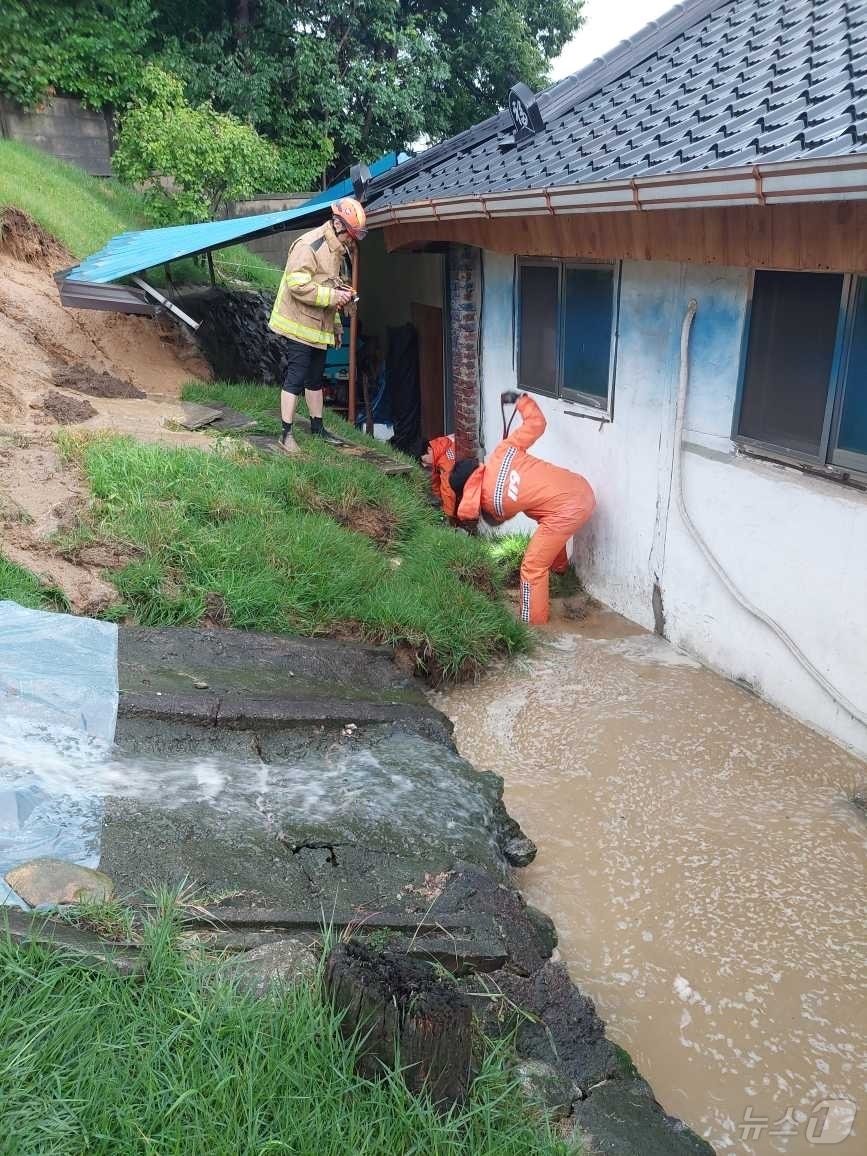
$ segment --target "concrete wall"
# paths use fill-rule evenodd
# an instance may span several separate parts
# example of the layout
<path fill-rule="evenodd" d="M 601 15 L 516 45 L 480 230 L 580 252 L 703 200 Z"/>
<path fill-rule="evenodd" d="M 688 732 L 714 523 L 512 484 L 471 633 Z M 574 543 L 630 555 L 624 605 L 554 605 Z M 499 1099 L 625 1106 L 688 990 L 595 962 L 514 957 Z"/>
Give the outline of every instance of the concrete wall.
<path fill-rule="evenodd" d="M 688 509 L 731 578 L 756 605 L 775 618 L 837 689 L 867 711 L 867 494 L 738 453 L 730 439 L 748 287 L 748 271 L 654 262 L 623 262 L 613 421 L 569 416 L 575 405 L 539 397 L 550 426 L 537 446 L 540 456 L 586 475 L 597 492 L 599 510 L 576 544 L 577 572 L 596 596 L 639 624 L 654 628 L 653 589 L 657 581 L 662 595 L 666 636 L 713 668 L 748 685 L 785 710 L 863 754 L 867 754 L 867 730 L 834 704 L 767 628 L 750 617 L 724 589 L 684 527 L 670 492 L 681 322 L 691 296 L 700 304 L 693 328 L 685 428 L 684 481 Z M 499 391 L 516 387 L 514 343 L 513 256 L 485 253 L 482 361 L 483 428 L 488 452 L 500 437 Z"/>
<path fill-rule="evenodd" d="M 244 201 L 230 203 L 224 215 L 229 218 L 249 216 L 287 210 L 301 205 L 314 194 L 308 193 L 264 196 Z M 296 237 L 306 230 L 282 232 L 250 241 L 245 242 L 246 248 L 278 267 L 284 268 L 289 249 Z"/>
<path fill-rule="evenodd" d="M 439 308 L 443 308 L 443 256 L 438 254 L 418 253 L 386 253 L 383 230 L 375 230 L 368 234 L 361 248 L 360 281 L 360 315 L 365 333 L 378 336 L 384 350 L 387 328 L 402 325 L 411 321 L 411 305 L 413 301 Z"/>
<path fill-rule="evenodd" d="M 77 99 L 56 97 L 49 99 L 37 109 L 25 110 L 5 99 L 0 99 L 0 135 L 34 147 L 75 165 L 94 175 L 111 176 L 110 141 L 108 123 L 102 112 L 84 109 Z"/>

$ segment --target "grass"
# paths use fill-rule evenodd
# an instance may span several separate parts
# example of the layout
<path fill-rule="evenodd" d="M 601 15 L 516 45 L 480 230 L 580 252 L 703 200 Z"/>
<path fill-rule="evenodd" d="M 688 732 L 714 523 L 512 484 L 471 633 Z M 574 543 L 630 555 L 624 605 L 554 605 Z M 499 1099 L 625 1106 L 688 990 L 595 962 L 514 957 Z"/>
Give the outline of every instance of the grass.
<path fill-rule="evenodd" d="M 75 258 L 81 259 L 97 251 L 113 236 L 123 232 L 151 227 L 146 205 L 140 194 L 117 181 L 92 177 L 75 167 L 17 142 L 0 139 L 0 206 L 12 205 L 27 213 L 66 247 Z M 215 265 L 224 278 L 249 282 L 259 288 L 276 290 L 282 272 L 242 246 L 234 246 L 215 254 Z M 200 282 L 208 280 L 206 268 L 190 259 L 172 264 L 173 279 L 179 283 L 185 281 Z M 163 283 L 163 273 L 154 271 L 154 279 Z"/>
<path fill-rule="evenodd" d="M 526 650 L 530 636 L 498 597 L 502 574 L 485 541 L 454 532 L 426 502 L 424 475 L 388 477 L 371 464 L 309 439 L 303 442 L 306 452 L 291 460 L 245 454 L 245 443 L 228 443 L 238 454 L 139 444 L 127 438 L 60 435 L 60 448 L 82 464 L 94 497 L 88 523 L 78 533 L 134 548 L 131 562 L 111 576 L 130 615 L 144 626 L 191 624 L 206 618 L 244 629 L 308 635 L 329 634 L 411 647 L 424 671 L 435 680 L 466 676 L 487 665 L 498 654 Z"/>
<path fill-rule="evenodd" d="M 12 563 L 0 556 L 0 600 L 11 600 L 26 608 L 52 610 L 67 610 L 67 603 L 61 592 L 55 588 L 43 585 L 37 577 L 28 571 Z"/>
<path fill-rule="evenodd" d="M 527 1113 L 507 1068 L 508 1050 L 503 1045 L 489 1047 L 466 1105 L 440 1115 L 426 1098 L 413 1098 L 394 1072 L 372 1082 L 354 1074 L 358 1042 L 343 1041 L 337 1015 L 320 993 L 319 981 L 301 982 L 258 1001 L 220 980 L 211 965 L 179 954 L 172 911 L 157 916 L 144 932 L 148 965 L 143 977 L 131 978 L 83 968 L 73 960 L 34 945 L 21 949 L 0 933 L 0 1098 L 3 1104 L 3 1152 L 11 1156 L 103 1154 L 114 1156 L 264 1156 L 270 1154 L 381 1156 L 565 1156 L 572 1149 Z"/>

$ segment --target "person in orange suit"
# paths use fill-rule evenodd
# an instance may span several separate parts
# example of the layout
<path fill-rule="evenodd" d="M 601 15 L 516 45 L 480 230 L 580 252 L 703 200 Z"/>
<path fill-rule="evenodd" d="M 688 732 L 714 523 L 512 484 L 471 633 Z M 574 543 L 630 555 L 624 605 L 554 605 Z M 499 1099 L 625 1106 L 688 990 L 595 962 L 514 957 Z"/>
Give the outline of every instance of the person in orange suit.
<path fill-rule="evenodd" d="M 454 518 L 456 511 L 456 501 L 455 496 L 449 484 L 449 477 L 455 462 L 455 445 L 454 434 L 434 438 L 429 442 L 427 450 L 421 459 L 422 465 L 431 470 L 431 485 L 434 496 L 439 500 L 447 517 Z"/>
<path fill-rule="evenodd" d="M 539 523 L 525 553 L 520 572 L 522 620 L 532 625 L 545 624 L 549 616 L 549 571 L 564 572 L 568 567 L 566 544 L 590 519 L 596 504 L 593 489 L 583 476 L 544 461 L 526 452 L 546 430 L 546 420 L 537 403 L 528 395 L 509 391 L 501 395 L 502 404 L 514 404 L 523 421 L 513 433 L 505 429 L 505 436 L 484 464 L 466 460 L 455 463 L 450 475 L 450 487 L 457 497 L 457 519 L 462 522 L 475 522 L 480 515 L 497 525 L 522 512 Z"/>

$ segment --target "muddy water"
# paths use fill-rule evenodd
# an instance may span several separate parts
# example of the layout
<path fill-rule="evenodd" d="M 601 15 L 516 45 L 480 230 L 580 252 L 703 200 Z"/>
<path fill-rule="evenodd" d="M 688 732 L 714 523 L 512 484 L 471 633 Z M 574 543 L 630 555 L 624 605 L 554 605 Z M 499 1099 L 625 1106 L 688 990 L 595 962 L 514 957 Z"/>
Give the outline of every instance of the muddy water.
<path fill-rule="evenodd" d="M 867 991 L 865 987 L 865 818 L 846 797 L 867 779 L 867 767 L 825 740 L 612 614 L 603 613 L 581 626 L 553 626 L 533 659 L 490 674 L 479 686 L 454 688 L 436 700 L 455 722 L 459 749 L 472 762 L 506 777 L 508 807 L 541 848 L 534 866 L 519 874 L 528 899 L 553 915 L 561 934 L 560 950 L 576 982 L 594 996 L 614 1038 L 629 1049 L 667 1110 L 684 1118 L 722 1152 L 803 1156 L 830 1142 L 843 1155 L 867 1152 L 867 1109 L 849 1134 L 850 1101 L 863 1105 L 867 1067 Z"/>

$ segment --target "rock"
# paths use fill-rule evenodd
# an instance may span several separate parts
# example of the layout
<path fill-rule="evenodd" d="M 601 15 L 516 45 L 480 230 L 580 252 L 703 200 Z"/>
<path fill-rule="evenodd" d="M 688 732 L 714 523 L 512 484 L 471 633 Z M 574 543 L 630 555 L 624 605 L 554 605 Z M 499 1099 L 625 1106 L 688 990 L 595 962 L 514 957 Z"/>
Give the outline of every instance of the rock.
<path fill-rule="evenodd" d="M 503 845 L 503 854 L 512 867 L 526 867 L 536 858 L 537 848 L 534 842 L 525 836 L 509 838 Z"/>
<path fill-rule="evenodd" d="M 576 1138 L 580 1138 L 585 1156 L 714 1156 L 713 1148 L 680 1121 L 666 1114 L 653 1096 L 651 1089 L 643 1079 L 613 1080 L 593 1089 L 588 1098 L 575 1104 Z"/>
<path fill-rule="evenodd" d="M 96 933 L 79 929 L 62 922 L 47 918 L 43 912 L 35 913 L 4 909 L 4 930 L 13 943 L 20 945 L 38 944 L 44 948 L 73 957 L 82 967 L 98 970 L 106 970 L 128 976 L 142 973 L 146 962 L 139 949 L 131 945 L 119 946 L 102 940 Z"/>
<path fill-rule="evenodd" d="M 539 944 L 543 954 L 553 955 L 558 943 L 558 936 L 554 922 L 547 914 L 531 904 L 527 904 L 524 913 L 536 931 Z"/>
<path fill-rule="evenodd" d="M 234 981 L 237 987 L 257 998 L 262 998 L 272 991 L 311 978 L 315 973 L 318 965 L 310 939 L 286 938 L 273 943 L 255 948 L 227 962 L 223 967 L 224 973 Z"/>
<path fill-rule="evenodd" d="M 503 781 L 501 777 L 488 772 L 476 772 L 491 781 L 491 796 L 494 813 L 494 819 L 498 839 L 503 855 L 512 866 L 520 867 L 529 865 L 535 857 L 537 850 L 536 845 L 527 837 L 517 821 L 508 813 L 503 801 Z"/>
<path fill-rule="evenodd" d="M 562 602 L 562 613 L 565 618 L 575 621 L 580 621 L 588 617 L 589 612 L 598 606 L 595 600 L 585 592 L 579 592 L 578 594 L 564 598 Z"/>
<path fill-rule="evenodd" d="M 521 1092 L 530 1105 L 542 1111 L 552 1121 L 560 1120 L 569 1116 L 572 1110 L 572 1104 L 578 1094 L 572 1082 L 565 1078 L 551 1065 L 543 1061 L 530 1059 L 520 1061 L 515 1065 L 514 1072 L 518 1080 Z"/>
<path fill-rule="evenodd" d="M 274 298 L 272 294 L 214 287 L 185 291 L 180 300 L 181 307 L 202 320 L 196 335 L 199 347 L 213 370 L 216 379 L 243 380 L 272 385 L 282 382 L 287 354 L 285 340 L 269 329 L 268 322 Z"/>
<path fill-rule="evenodd" d="M 507 950 L 509 970 L 528 976 L 538 970 L 550 955 L 556 936 L 551 921 L 534 909 L 528 908 L 520 893 L 503 884 L 487 873 L 465 863 L 447 877 L 441 893 L 431 908 L 432 913 L 457 914 L 463 912 L 488 913 L 492 915 Z"/>
<path fill-rule="evenodd" d="M 114 893 L 114 885 L 112 879 L 102 872 L 54 858 L 44 857 L 31 860 L 8 871 L 4 878 L 11 888 L 29 905 L 75 903 L 84 898 L 100 901 L 110 899 Z"/>
<path fill-rule="evenodd" d="M 222 410 L 190 402 L 182 402 L 183 419 L 179 423 L 188 430 L 198 430 L 215 422 L 221 416 Z"/>
<path fill-rule="evenodd" d="M 515 1033 L 515 1049 L 522 1058 L 542 1061 L 555 1067 L 561 1076 L 576 1084 L 584 1095 L 593 1084 L 622 1076 L 622 1063 L 616 1046 L 605 1038 L 604 1025 L 596 1012 L 594 1003 L 573 985 L 564 966 L 548 962 L 529 977 L 516 976 L 504 970 L 477 981 L 472 991 L 497 993 L 488 1006 L 480 1011 L 486 1033 L 495 1037 Z"/>

